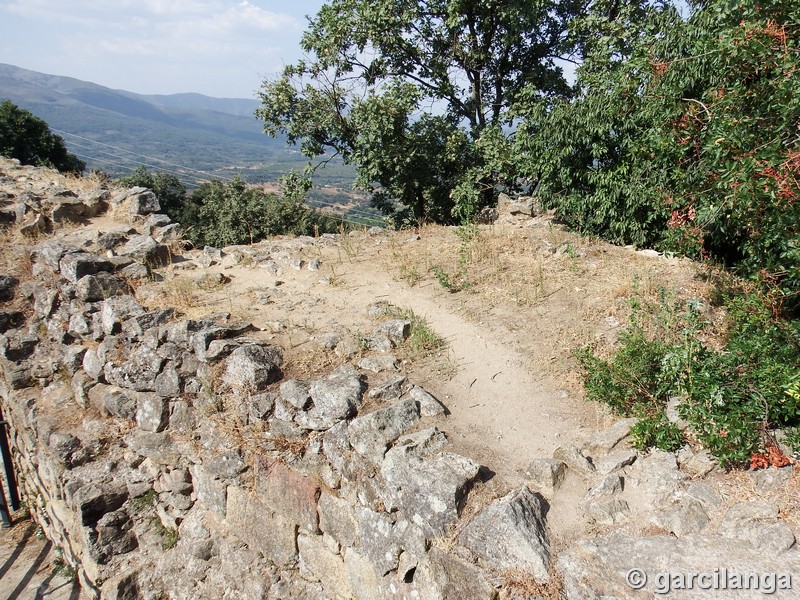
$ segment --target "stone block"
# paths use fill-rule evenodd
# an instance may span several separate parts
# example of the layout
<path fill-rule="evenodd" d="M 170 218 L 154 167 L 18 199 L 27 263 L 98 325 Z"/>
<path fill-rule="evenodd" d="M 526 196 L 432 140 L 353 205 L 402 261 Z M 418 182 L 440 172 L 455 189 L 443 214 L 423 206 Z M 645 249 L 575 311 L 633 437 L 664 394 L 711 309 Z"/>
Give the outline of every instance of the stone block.
<path fill-rule="evenodd" d="M 320 496 L 320 488 L 316 481 L 298 473 L 279 461 L 273 459 L 259 458 L 256 462 L 256 493 L 259 499 L 287 521 L 295 523 L 303 531 L 314 533 L 318 531 L 319 520 L 317 508 L 317 501 Z"/>
<path fill-rule="evenodd" d="M 297 558 L 297 524 L 278 513 L 269 504 L 265 503 L 246 491 L 236 486 L 228 486 L 226 519 L 233 533 L 252 548 L 260 551 L 278 566 L 286 566 L 292 564 Z"/>
<path fill-rule="evenodd" d="M 550 581 L 549 570 L 551 561 L 550 546 L 546 531 L 543 500 L 539 496 L 524 487 L 496 501 L 477 515 L 462 532 L 458 540 L 494 569 L 507 569 L 518 568 L 528 573 L 538 581 L 545 582 Z"/>

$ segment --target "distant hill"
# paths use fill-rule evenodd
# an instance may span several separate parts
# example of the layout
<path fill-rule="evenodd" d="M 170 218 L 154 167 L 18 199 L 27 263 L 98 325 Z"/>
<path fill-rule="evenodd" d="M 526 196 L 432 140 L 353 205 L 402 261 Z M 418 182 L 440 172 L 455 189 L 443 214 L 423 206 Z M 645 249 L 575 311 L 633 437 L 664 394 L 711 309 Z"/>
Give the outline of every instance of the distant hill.
<path fill-rule="evenodd" d="M 113 89 L 72 78 L 45 74 L 0 63 L 0 99 L 8 99 L 43 119 L 64 138 L 69 150 L 83 159 L 90 168 L 98 168 L 115 175 L 125 174 L 142 162 L 152 169 L 172 171 L 190 185 L 211 177 L 230 177 L 238 173 L 249 182 L 272 182 L 291 168 L 302 168 L 306 161 L 282 139 L 273 139 L 264 134 L 260 123 L 253 114 L 259 103 L 256 99 L 215 98 L 193 93 L 169 95 L 144 95 Z M 339 165 L 322 171 L 317 183 L 348 191 L 354 178 L 352 169 Z"/>

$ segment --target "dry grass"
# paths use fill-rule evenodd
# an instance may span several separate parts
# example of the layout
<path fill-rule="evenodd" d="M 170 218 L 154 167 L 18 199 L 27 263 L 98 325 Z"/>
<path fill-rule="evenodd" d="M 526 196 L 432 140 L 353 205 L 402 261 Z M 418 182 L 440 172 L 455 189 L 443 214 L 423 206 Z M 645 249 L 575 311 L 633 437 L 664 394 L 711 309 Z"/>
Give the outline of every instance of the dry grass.
<path fill-rule="evenodd" d="M 269 436 L 266 440 L 264 449 L 276 453 L 278 458 L 288 461 L 296 460 L 303 457 L 307 448 L 305 439 L 291 440 L 287 438 L 279 436 Z"/>
<path fill-rule="evenodd" d="M 338 249 L 345 254 L 351 263 L 362 254 L 368 236 L 365 229 L 359 231 L 355 230 L 349 231 L 342 225 L 339 230 L 340 236 L 340 240 L 338 245 Z M 342 257 L 340 252 L 339 257 L 339 263 L 343 262 Z"/>
<path fill-rule="evenodd" d="M 432 267 L 430 258 L 427 253 L 428 245 L 422 244 L 421 252 L 417 246 L 400 243 L 398 235 L 391 235 L 388 239 L 388 256 L 383 260 L 388 271 L 394 274 L 396 279 L 406 281 L 410 287 L 414 287 L 428 276 Z M 425 227 L 429 229 L 430 225 Z"/>
<path fill-rule="evenodd" d="M 27 281 L 33 278 L 33 265 L 30 253 L 30 238 L 27 238 L 14 229 L 4 229 L 0 231 L 0 272 L 7 274 L 12 275 L 21 281 Z"/>
<path fill-rule="evenodd" d="M 717 489 L 724 501 L 718 513 L 724 514 L 728 509 L 736 504 L 755 500 L 774 503 L 778 507 L 779 518 L 786 522 L 796 532 L 800 532 L 800 470 L 796 466 L 792 468 L 791 476 L 787 484 L 775 491 L 764 492 L 757 489 L 750 471 L 735 470 L 727 473 L 717 480 Z"/>
<path fill-rule="evenodd" d="M 206 376 L 203 380 L 203 386 L 209 390 L 211 394 L 218 395 L 225 393 L 227 391 L 227 387 L 223 380 L 223 375 L 226 368 L 226 361 L 222 360 L 209 365 L 209 366 Z"/>
<path fill-rule="evenodd" d="M 161 285 L 165 303 L 164 305 L 170 306 L 187 311 L 196 307 L 199 301 L 198 291 L 198 287 L 193 279 L 172 273 L 168 273 L 164 281 Z"/>
<path fill-rule="evenodd" d="M 109 181 L 105 175 L 97 172 L 91 172 L 85 175 L 65 174 L 61 174 L 54 172 L 54 178 L 60 180 L 60 183 L 69 189 L 76 191 L 88 193 L 93 192 L 100 191 L 109 187 Z"/>
<path fill-rule="evenodd" d="M 342 364 L 348 361 L 327 350 L 318 343 L 307 341 L 285 351 L 283 369 L 284 379 L 310 379 L 323 377 Z"/>
<path fill-rule="evenodd" d="M 549 581 L 545 583 L 538 582 L 532 575 L 518 568 L 510 569 L 502 572 L 499 577 L 500 581 L 500 599 L 505 600 L 528 600 L 534 598 L 542 600 L 562 600 L 563 578 L 560 572 L 552 565 L 549 571 Z"/>
<path fill-rule="evenodd" d="M 451 524 L 448 527 L 446 532 L 442 534 L 436 534 L 431 540 L 431 546 L 435 547 L 445 553 L 451 553 L 458 544 L 458 538 L 466 523 L 465 519 L 461 519 Z"/>
<path fill-rule="evenodd" d="M 792 469 L 792 474 L 788 485 L 779 492 L 776 499 L 779 510 L 779 515 L 792 526 L 796 533 L 800 528 L 800 471 L 795 465 Z"/>
<path fill-rule="evenodd" d="M 635 292 L 646 301 L 657 301 L 662 287 L 682 300 L 698 296 L 711 306 L 715 285 L 697 264 L 684 260 L 648 257 L 636 254 L 632 249 L 612 246 L 596 239 L 581 237 L 542 217 L 519 226 L 514 224 L 480 226 L 475 230 L 429 225 L 420 229 L 421 240 L 409 243 L 406 231 L 388 237 L 377 257 L 398 281 L 444 294 L 440 300 L 471 321 L 487 327 L 509 340 L 526 359 L 530 370 L 558 378 L 563 388 L 576 398 L 584 397 L 583 386 L 575 355 L 576 351 L 590 344 L 596 346 L 599 353 L 613 352 L 619 332 L 629 323 L 631 297 Z M 438 370 L 444 377 L 455 372 L 454 365 L 443 355 L 439 366 L 415 365 L 417 372 Z M 457 284 L 446 290 L 440 280 Z M 436 269 L 445 274 L 437 279 Z"/>

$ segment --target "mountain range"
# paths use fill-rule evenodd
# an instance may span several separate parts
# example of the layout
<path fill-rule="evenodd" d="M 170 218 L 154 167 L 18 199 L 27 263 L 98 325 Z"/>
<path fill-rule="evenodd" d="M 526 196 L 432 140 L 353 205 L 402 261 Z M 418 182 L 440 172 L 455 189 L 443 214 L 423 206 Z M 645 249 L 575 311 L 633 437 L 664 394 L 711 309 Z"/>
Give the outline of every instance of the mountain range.
<path fill-rule="evenodd" d="M 229 178 L 237 173 L 250 182 L 274 182 L 283 173 L 293 168 L 302 168 L 306 163 L 305 159 L 283 139 L 267 137 L 254 113 L 260 102 L 254 99 L 217 98 L 191 93 L 168 95 L 142 95 L 72 78 L 46 74 L 0 63 L 0 99 L 8 99 L 46 121 L 52 130 L 63 137 L 69 150 L 86 162 L 88 168 L 97 168 L 114 175 L 123 175 L 142 163 L 150 169 L 172 172 L 190 186 L 211 177 Z M 338 164 L 320 171 L 316 184 L 322 186 L 349 189 L 353 179 L 352 169 Z"/>

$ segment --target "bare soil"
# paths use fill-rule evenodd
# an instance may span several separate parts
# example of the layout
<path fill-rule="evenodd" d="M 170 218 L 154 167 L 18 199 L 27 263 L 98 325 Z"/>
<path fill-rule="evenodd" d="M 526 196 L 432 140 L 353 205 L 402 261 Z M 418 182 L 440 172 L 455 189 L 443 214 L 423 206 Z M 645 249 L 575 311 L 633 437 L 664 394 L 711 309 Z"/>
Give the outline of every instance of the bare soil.
<path fill-rule="evenodd" d="M 0 530 L 0 597 L 10 600 L 45 600 L 77 600 L 80 596 L 80 587 L 77 581 L 60 561 L 59 555 L 50 542 L 37 535 L 37 526 L 31 521 L 18 514 L 13 528 Z"/>
<path fill-rule="evenodd" d="M 574 352 L 587 344 L 610 348 L 628 315 L 628 300 L 635 286 L 642 295 L 656 296 L 660 289 L 679 296 L 708 296 L 711 287 L 703 279 L 700 266 L 687 260 L 643 256 L 633 250 L 575 236 L 546 218 L 482 227 L 470 241 L 462 242 L 457 228 L 429 226 L 417 232 L 353 233 L 331 242 L 287 238 L 263 242 L 247 249 L 261 257 L 268 255 L 281 267 L 276 275 L 254 263 L 227 268 L 217 265 L 201 271 L 184 270 L 179 262 L 164 271 L 165 281 L 139 289 L 140 300 L 153 305 L 182 299 L 188 315 L 225 311 L 250 321 L 286 348 L 289 368 L 295 363 L 308 376 L 345 360 L 322 348 L 319 337 L 324 333 L 369 335 L 379 321 L 367 313 L 371 304 L 384 301 L 424 317 L 431 329 L 447 342 L 446 349 L 429 356 L 401 354 L 407 374 L 445 403 L 451 413 L 438 424 L 450 438 L 454 450 L 475 458 L 495 473 L 498 490 L 522 483 L 530 460 L 549 455 L 560 445 L 581 445 L 587 436 L 615 422 L 604 407 L 585 401 Z M 440 285 L 435 271 L 463 275 L 464 287 L 455 293 Z M 208 286 L 215 273 L 222 273 L 231 282 Z M 310 271 L 306 265 L 317 258 L 321 269 Z"/>

